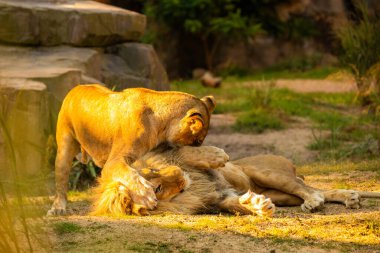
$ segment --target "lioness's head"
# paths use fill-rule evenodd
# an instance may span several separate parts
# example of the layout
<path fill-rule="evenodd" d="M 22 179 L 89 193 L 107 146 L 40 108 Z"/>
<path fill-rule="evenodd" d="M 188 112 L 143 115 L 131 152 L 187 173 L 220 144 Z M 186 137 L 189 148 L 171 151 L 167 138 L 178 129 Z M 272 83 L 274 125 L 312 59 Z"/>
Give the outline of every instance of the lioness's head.
<path fill-rule="evenodd" d="M 200 99 L 193 99 L 191 106 L 188 106 L 184 113 L 183 117 L 175 120 L 173 124 L 171 124 L 168 136 L 168 140 L 170 144 L 177 146 L 200 146 L 203 142 L 207 134 L 209 126 L 211 114 L 214 111 L 216 104 L 213 96 L 207 96 Z M 180 108 L 177 110 L 181 110 Z"/>
<path fill-rule="evenodd" d="M 145 168 L 141 170 L 142 176 L 152 183 L 158 200 L 165 200 L 169 201 L 174 197 L 181 192 L 190 184 L 189 179 L 186 174 L 182 170 L 182 169 L 176 166 L 167 166 L 169 167 L 159 169 L 149 168 Z"/>

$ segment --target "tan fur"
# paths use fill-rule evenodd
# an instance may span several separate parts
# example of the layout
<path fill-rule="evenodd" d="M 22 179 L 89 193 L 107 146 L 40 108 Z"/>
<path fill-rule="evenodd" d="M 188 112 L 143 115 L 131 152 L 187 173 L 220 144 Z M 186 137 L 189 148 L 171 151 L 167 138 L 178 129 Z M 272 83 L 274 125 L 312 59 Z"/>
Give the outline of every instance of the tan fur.
<path fill-rule="evenodd" d="M 230 162 L 225 162 L 225 165 L 216 169 L 202 168 L 199 164 L 206 164 L 216 160 L 223 161 L 223 150 L 213 147 L 203 147 L 189 147 L 163 152 L 152 152 L 141 158 L 154 166 L 158 166 L 175 162 L 189 175 L 192 183 L 184 192 L 176 195 L 169 201 L 159 201 L 158 208 L 151 213 L 158 213 L 168 211 L 178 213 L 192 214 L 225 211 L 233 213 L 272 215 L 273 211 L 268 203 L 263 200 L 259 210 L 246 203 L 243 193 L 251 190 L 258 194 L 262 194 L 271 199 L 277 206 L 295 206 L 300 205 L 304 211 L 315 211 L 320 210 L 325 202 L 336 202 L 345 204 L 347 208 L 360 208 L 360 197 L 380 197 L 380 193 L 372 193 L 349 190 L 320 190 L 307 186 L 296 174 L 295 166 L 286 158 L 273 155 L 261 155 L 249 157 Z M 185 160 L 180 157 L 187 157 Z"/>
<path fill-rule="evenodd" d="M 57 153 L 55 170 L 56 180 L 56 197 L 52 207 L 48 214 L 54 215 L 65 213 L 66 205 L 66 195 L 68 184 L 68 178 L 73 158 L 82 151 L 82 161 L 86 161 L 90 156 L 96 165 L 103 168 L 101 177 L 100 198 L 98 203 L 104 203 L 104 207 L 99 208 L 110 213 L 119 213 L 122 208 L 134 210 L 133 206 L 135 205 L 144 209 L 152 209 L 156 206 L 157 202 L 151 183 L 142 177 L 131 165 L 137 159 L 153 148 L 166 143 L 171 146 L 200 145 L 203 141 L 208 131 L 210 115 L 215 107 L 215 103 L 212 97 L 206 97 L 199 99 L 189 94 L 177 92 L 158 92 L 141 88 L 127 89 L 121 92 L 114 92 L 100 85 L 80 85 L 70 91 L 64 100 L 58 117 L 56 139 L 57 137 Z M 124 204 L 125 200 L 132 203 Z M 124 193 L 120 190 L 125 188 Z"/>

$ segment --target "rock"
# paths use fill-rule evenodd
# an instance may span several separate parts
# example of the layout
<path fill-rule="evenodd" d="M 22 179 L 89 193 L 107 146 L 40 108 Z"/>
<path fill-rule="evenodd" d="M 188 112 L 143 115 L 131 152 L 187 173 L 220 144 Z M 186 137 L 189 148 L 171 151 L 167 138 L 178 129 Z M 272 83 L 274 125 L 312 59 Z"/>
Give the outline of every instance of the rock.
<path fill-rule="evenodd" d="M 0 172 L 3 179 L 11 176 L 14 168 L 12 161 L 16 162 L 15 164 L 18 174 L 23 177 L 39 174 L 44 165 L 44 152 L 48 134 L 52 132 L 49 115 L 47 87 L 43 83 L 24 79 L 8 79 L 4 78 L 0 80 L 0 120 L 5 124 L 0 124 Z M 12 159 L 11 151 L 14 151 L 15 159 Z"/>
<path fill-rule="evenodd" d="M 200 79 L 206 72 L 206 70 L 202 68 L 197 68 L 192 71 L 192 75 L 193 79 Z"/>
<path fill-rule="evenodd" d="M 65 44 L 79 46 L 103 46 L 130 41 L 135 41 L 139 39 L 144 32 L 146 24 L 146 16 L 130 11 L 92 1 L 22 1 L 0 0 L 0 41 L 11 44 L 30 45 L 45 45 L 49 46 Z"/>
<path fill-rule="evenodd" d="M 106 54 L 102 56 L 101 80 L 105 85 L 111 89 L 118 90 L 122 90 L 126 88 L 137 87 L 150 87 L 150 80 L 146 78 L 134 75 L 134 72 L 129 68 L 124 60 L 120 57 L 115 55 L 110 54 Z"/>
<path fill-rule="evenodd" d="M 96 50 L 76 48 L 66 47 L 39 48 L 25 47 L 16 47 L 0 46 L 0 55 L 2 55 L 2 61 L 0 61 L 0 79 L 19 78 L 29 80 L 39 81 L 45 84 L 49 93 L 51 93 L 55 101 L 53 104 L 59 106 L 68 91 L 80 83 L 82 78 L 82 74 L 95 75 L 95 78 L 99 77 L 100 65 L 98 53 Z"/>
<path fill-rule="evenodd" d="M 170 90 L 167 74 L 153 47 L 150 45 L 139 43 L 125 43 L 107 48 L 107 52 L 117 55 L 125 61 L 127 67 L 124 67 L 126 75 L 130 75 L 131 72 L 137 77 L 136 82 L 140 82 L 139 87 L 141 85 L 145 87 L 157 90 Z M 129 85 L 134 85 L 130 84 L 126 83 Z"/>
<path fill-rule="evenodd" d="M 222 82 L 222 78 L 213 76 L 212 72 L 206 71 L 202 76 L 200 79 L 203 86 L 208 87 L 213 87 L 215 88 L 220 87 L 220 86 Z"/>

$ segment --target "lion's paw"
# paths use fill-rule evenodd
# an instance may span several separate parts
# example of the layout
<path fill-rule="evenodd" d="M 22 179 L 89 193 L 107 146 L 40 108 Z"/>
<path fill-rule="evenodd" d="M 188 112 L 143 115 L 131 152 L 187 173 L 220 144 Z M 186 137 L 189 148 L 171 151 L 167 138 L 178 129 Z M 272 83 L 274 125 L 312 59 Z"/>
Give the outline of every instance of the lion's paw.
<path fill-rule="evenodd" d="M 121 184 L 119 190 L 123 191 L 125 189 L 129 194 L 134 204 L 138 206 L 144 207 L 144 208 L 152 210 L 156 207 L 157 203 L 157 198 L 154 192 L 150 182 L 145 179 L 136 173 L 130 173 L 127 177 L 121 178 L 114 178 L 115 181 Z"/>
<path fill-rule="evenodd" d="M 304 200 L 304 202 L 301 206 L 301 209 L 305 212 L 313 212 L 322 210 L 324 207 L 324 205 L 325 199 L 323 194 L 319 192 L 314 192 L 316 193 L 311 194 L 310 198 Z"/>
<path fill-rule="evenodd" d="M 52 206 L 50 210 L 49 209 L 46 215 L 49 216 L 61 216 L 66 215 L 66 206 L 67 202 L 65 198 L 61 197 L 56 197 Z"/>
<path fill-rule="evenodd" d="M 353 190 L 339 190 L 338 195 L 340 195 L 345 204 L 347 208 L 356 209 L 360 208 L 360 195 L 357 191 Z"/>
<path fill-rule="evenodd" d="M 209 169 L 214 169 L 222 167 L 229 161 L 229 156 L 225 153 L 223 149 L 211 146 L 207 146 L 193 147 L 186 146 L 181 148 L 179 152 L 180 152 L 181 162 L 191 166 Z"/>
<path fill-rule="evenodd" d="M 250 190 L 248 192 L 243 195 L 239 198 L 239 203 L 243 206 L 249 210 L 254 214 L 261 216 L 272 217 L 274 213 L 275 209 L 275 206 L 269 198 L 267 198 L 263 195 L 259 195 L 254 193 Z"/>
<path fill-rule="evenodd" d="M 48 211 L 46 215 L 49 216 L 61 216 L 66 215 L 66 209 L 59 208 L 55 208 L 53 207 L 49 210 Z"/>

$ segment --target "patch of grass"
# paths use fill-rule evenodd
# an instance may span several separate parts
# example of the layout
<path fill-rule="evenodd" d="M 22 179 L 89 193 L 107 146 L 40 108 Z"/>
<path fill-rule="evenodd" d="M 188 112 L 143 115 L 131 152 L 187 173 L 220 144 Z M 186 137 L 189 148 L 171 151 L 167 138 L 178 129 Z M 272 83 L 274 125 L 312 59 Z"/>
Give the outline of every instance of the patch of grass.
<path fill-rule="evenodd" d="M 136 252 L 147 252 L 162 253 L 173 252 L 170 248 L 170 244 L 166 243 L 158 242 L 159 243 L 153 242 L 147 242 L 143 243 L 136 243 L 127 247 L 128 249 Z"/>
<path fill-rule="evenodd" d="M 283 123 L 279 117 L 274 114 L 264 110 L 254 110 L 250 112 L 245 113 L 238 117 L 235 124 L 233 125 L 233 129 L 240 132 L 252 132 L 261 133 L 268 129 L 273 129 L 278 130 L 284 128 Z"/>
<path fill-rule="evenodd" d="M 297 172 L 303 175 L 317 175 L 333 173 L 340 173 L 356 171 L 371 171 L 375 172 L 380 176 L 380 159 L 374 159 L 372 160 L 363 160 L 358 162 L 350 161 L 321 163 L 321 162 L 301 166 L 301 167 L 297 168 Z"/>
<path fill-rule="evenodd" d="M 75 223 L 69 222 L 57 222 L 59 223 L 54 223 L 53 226 L 54 231 L 59 235 L 70 233 L 77 233 L 82 231 L 82 227 L 79 225 Z"/>
<path fill-rule="evenodd" d="M 295 71 L 290 71 L 287 69 L 269 69 L 261 71 L 260 71 L 249 76 L 249 79 L 256 80 L 260 80 L 264 79 L 268 80 L 285 79 L 324 79 L 330 75 L 331 74 L 338 71 L 338 69 L 334 67 L 318 67 L 320 68 L 316 68 L 305 71 L 301 71 L 293 70 Z"/>

